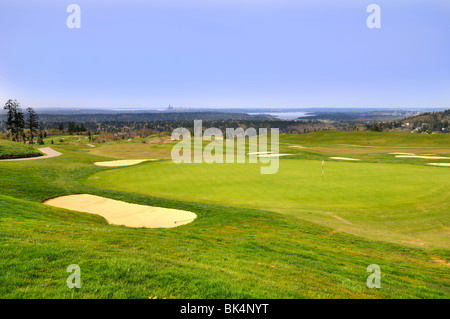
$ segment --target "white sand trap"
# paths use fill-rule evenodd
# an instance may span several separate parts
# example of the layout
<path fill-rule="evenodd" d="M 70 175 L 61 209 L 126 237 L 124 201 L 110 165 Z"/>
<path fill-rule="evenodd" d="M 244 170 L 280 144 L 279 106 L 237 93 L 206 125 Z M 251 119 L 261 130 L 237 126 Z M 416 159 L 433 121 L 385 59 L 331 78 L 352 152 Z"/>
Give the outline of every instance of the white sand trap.
<path fill-rule="evenodd" d="M 390 153 L 388 154 L 395 155 L 416 155 L 413 153 L 408 153 L 394 152 L 395 153 Z"/>
<path fill-rule="evenodd" d="M 261 155 L 256 155 L 261 158 L 261 157 L 263 158 L 276 157 L 287 156 L 292 155 L 296 155 L 294 154 L 259 154 Z"/>
<path fill-rule="evenodd" d="M 292 146 L 288 146 L 292 148 L 297 148 L 304 149 L 305 147 L 298 145 L 294 145 Z"/>
<path fill-rule="evenodd" d="M 44 204 L 51 206 L 82 212 L 100 215 L 106 219 L 110 224 L 121 225 L 132 227 L 161 228 L 171 228 L 190 223 L 198 216 L 194 213 L 187 211 L 135 204 L 125 202 L 88 194 L 79 194 L 59 197 L 45 201 Z"/>
<path fill-rule="evenodd" d="M 413 158 L 430 159 L 449 159 L 448 157 L 434 156 L 429 156 L 411 155 L 397 155 L 394 157 L 401 158 Z"/>
<path fill-rule="evenodd" d="M 354 161 L 360 161 L 360 159 L 351 158 L 343 157 L 328 157 L 331 159 L 339 160 Z"/>
<path fill-rule="evenodd" d="M 253 152 L 247 154 L 249 155 L 255 155 L 266 154 L 270 154 L 270 152 L 265 151 L 263 152 Z"/>
<path fill-rule="evenodd" d="M 120 160 L 108 161 L 98 162 L 94 162 L 94 165 L 106 167 L 115 167 L 130 166 L 134 165 L 139 164 L 146 161 L 154 161 L 154 159 L 142 159 L 138 160 Z"/>
<path fill-rule="evenodd" d="M 267 157 L 278 157 L 283 156 L 294 155 L 296 154 L 272 154 L 269 152 L 266 151 L 262 152 L 254 152 L 248 153 L 248 155 L 253 156 L 262 157 L 266 158 Z"/>
<path fill-rule="evenodd" d="M 94 148 L 96 146 L 92 144 L 87 144 L 88 147 Z"/>
<path fill-rule="evenodd" d="M 427 163 L 428 165 L 441 166 L 446 167 L 450 167 L 450 163 Z"/>

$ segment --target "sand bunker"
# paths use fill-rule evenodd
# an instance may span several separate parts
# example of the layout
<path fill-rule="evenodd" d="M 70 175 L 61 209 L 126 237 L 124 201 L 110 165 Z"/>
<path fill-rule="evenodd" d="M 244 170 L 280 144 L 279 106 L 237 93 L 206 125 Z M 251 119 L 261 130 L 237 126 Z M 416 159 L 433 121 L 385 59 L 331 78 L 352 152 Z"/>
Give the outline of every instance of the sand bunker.
<path fill-rule="evenodd" d="M 388 154 L 395 155 L 416 155 L 413 153 L 408 153 L 394 152 L 395 153 L 390 153 Z"/>
<path fill-rule="evenodd" d="M 139 160 L 120 160 L 108 161 L 98 162 L 94 162 L 94 165 L 106 167 L 116 167 L 129 166 L 139 164 L 146 161 L 154 161 L 154 159 L 141 159 Z"/>
<path fill-rule="evenodd" d="M 263 152 L 254 152 L 248 153 L 249 156 L 266 157 L 278 157 L 283 156 L 294 155 L 296 154 L 271 154 L 270 152 L 266 152 L 267 151 Z"/>
<path fill-rule="evenodd" d="M 450 163 L 427 163 L 428 165 L 441 166 L 446 167 L 450 167 Z"/>
<path fill-rule="evenodd" d="M 270 152 L 265 151 L 263 152 L 253 152 L 247 154 L 249 155 L 255 155 L 266 154 L 270 154 Z"/>
<path fill-rule="evenodd" d="M 283 156 L 296 155 L 294 154 L 261 154 L 257 156 L 260 157 L 264 157 L 262 158 L 271 157 L 279 157 Z"/>
<path fill-rule="evenodd" d="M 59 197 L 45 201 L 44 204 L 56 207 L 82 212 L 100 215 L 106 219 L 110 224 L 121 225 L 132 227 L 161 228 L 171 228 L 190 223 L 198 216 L 194 213 L 187 211 L 157 207 L 134 204 L 93 195 L 85 194 L 79 194 Z"/>
<path fill-rule="evenodd" d="M 360 161 L 360 159 L 351 158 L 343 157 L 328 157 L 331 159 L 340 160 L 355 161 Z"/>
<path fill-rule="evenodd" d="M 412 155 L 397 155 L 394 157 L 401 158 L 413 158 L 430 159 L 448 159 L 448 157 L 434 156 L 430 156 Z"/>

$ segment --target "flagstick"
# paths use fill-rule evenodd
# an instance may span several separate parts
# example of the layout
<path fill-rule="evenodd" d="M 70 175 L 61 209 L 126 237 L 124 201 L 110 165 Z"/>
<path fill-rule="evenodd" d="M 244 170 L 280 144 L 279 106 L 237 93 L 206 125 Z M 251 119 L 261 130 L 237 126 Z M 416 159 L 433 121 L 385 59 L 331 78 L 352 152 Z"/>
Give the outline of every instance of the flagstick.
<path fill-rule="evenodd" d="M 324 175 L 324 160 L 322 160 L 322 181 L 323 183 Z"/>

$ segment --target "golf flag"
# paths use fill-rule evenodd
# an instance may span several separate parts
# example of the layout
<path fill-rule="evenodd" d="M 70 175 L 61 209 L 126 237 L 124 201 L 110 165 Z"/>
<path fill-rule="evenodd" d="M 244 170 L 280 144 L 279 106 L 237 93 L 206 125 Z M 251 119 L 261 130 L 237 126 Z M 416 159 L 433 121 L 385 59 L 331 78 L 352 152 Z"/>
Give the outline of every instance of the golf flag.
<path fill-rule="evenodd" d="M 322 178 L 323 180 L 324 172 L 324 160 L 322 160 Z"/>

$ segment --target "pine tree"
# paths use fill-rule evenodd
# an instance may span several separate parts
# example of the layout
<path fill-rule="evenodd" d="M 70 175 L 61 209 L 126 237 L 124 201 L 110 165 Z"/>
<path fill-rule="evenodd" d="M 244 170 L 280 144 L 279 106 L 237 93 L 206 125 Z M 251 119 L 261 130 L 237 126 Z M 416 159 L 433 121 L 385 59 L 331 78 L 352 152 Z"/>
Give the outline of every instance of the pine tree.
<path fill-rule="evenodd" d="M 14 140 L 16 139 L 15 120 L 15 116 L 17 108 L 19 105 L 16 100 L 9 99 L 5 104 L 4 109 L 7 110 L 7 115 L 6 126 L 9 131 L 12 138 Z"/>
<path fill-rule="evenodd" d="M 74 122 L 69 122 L 68 125 L 68 132 L 71 136 L 75 131 L 76 133 L 76 127 Z"/>
<path fill-rule="evenodd" d="M 38 143 L 39 145 L 43 145 L 45 144 L 43 140 L 43 136 L 42 131 L 40 131 L 38 139 Z"/>
<path fill-rule="evenodd" d="M 16 103 L 16 107 L 15 107 L 13 115 L 14 115 L 13 122 L 14 132 L 16 137 L 16 141 L 20 141 L 20 137 L 24 137 L 23 131 L 25 127 L 25 122 L 24 115 L 20 108 L 18 103 Z"/>
<path fill-rule="evenodd" d="M 34 137 L 34 133 L 38 134 L 37 133 L 39 127 L 38 120 L 38 116 L 34 110 L 34 109 L 29 107 L 28 109 L 27 107 L 27 116 L 28 114 L 27 123 L 27 128 L 29 129 L 30 133 L 30 144 L 32 144 L 34 143 L 33 139 Z"/>

